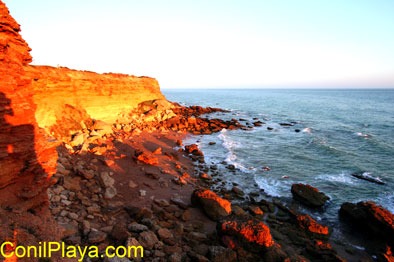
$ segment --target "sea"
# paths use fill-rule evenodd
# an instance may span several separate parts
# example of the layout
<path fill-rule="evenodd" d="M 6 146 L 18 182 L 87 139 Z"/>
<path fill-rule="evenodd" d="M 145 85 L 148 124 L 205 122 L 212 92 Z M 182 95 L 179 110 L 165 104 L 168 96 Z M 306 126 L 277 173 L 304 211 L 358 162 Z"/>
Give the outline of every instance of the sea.
<path fill-rule="evenodd" d="M 168 89 L 162 91 L 167 99 L 187 106 L 196 105 L 222 108 L 231 111 L 227 113 L 216 113 L 206 117 L 226 119 L 247 119 L 242 124 L 248 124 L 252 126 L 255 118 L 265 123 L 260 127 L 254 127 L 250 130 L 225 130 L 211 135 L 189 136 L 187 143 L 197 143 L 204 154 L 207 165 L 217 165 L 220 176 L 215 177 L 218 186 L 231 189 L 235 184 L 246 193 L 257 192 L 263 198 L 278 198 L 290 203 L 292 199 L 291 186 L 295 183 L 309 184 L 331 197 L 323 210 L 316 211 L 307 209 L 303 210 L 326 224 L 337 224 L 339 207 L 345 202 L 374 201 L 394 214 L 394 89 Z M 379 184 L 357 178 L 351 174 L 363 174 L 383 182 Z M 283 126 L 279 123 L 295 123 L 291 126 Z M 234 165 L 235 170 L 229 170 L 227 165 Z M 217 143 L 209 146 L 210 141 Z"/>

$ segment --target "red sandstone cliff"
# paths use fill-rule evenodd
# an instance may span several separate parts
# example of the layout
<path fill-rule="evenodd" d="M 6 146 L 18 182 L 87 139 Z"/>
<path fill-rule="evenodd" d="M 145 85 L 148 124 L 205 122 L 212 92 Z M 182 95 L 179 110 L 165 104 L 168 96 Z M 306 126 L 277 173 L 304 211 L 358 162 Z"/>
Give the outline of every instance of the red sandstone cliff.
<path fill-rule="evenodd" d="M 2 229 L 0 233 L 0 244 L 7 240 L 15 243 L 36 244 L 41 240 L 54 240 L 58 238 L 60 232 L 52 219 L 48 210 L 48 200 L 47 189 L 50 185 L 50 177 L 55 171 L 57 156 L 55 148 L 48 143 L 40 131 L 36 122 L 35 115 L 36 106 L 33 101 L 33 90 L 30 84 L 31 80 L 25 73 L 23 66 L 31 61 L 30 49 L 26 43 L 19 34 L 20 27 L 10 15 L 6 6 L 0 0 L 0 224 Z"/>
<path fill-rule="evenodd" d="M 5 5 L 0 1 L 0 118 L 0 206 L 15 207 L 27 210 L 45 200 L 47 179 L 54 171 L 56 163 L 56 151 L 48 145 L 39 130 L 36 122 L 35 115 L 36 106 L 33 101 L 33 90 L 30 84 L 31 80 L 25 73 L 23 66 L 31 61 L 30 49 L 26 43 L 19 34 L 20 27 L 10 15 Z M 26 202 L 20 205 L 21 198 Z"/>

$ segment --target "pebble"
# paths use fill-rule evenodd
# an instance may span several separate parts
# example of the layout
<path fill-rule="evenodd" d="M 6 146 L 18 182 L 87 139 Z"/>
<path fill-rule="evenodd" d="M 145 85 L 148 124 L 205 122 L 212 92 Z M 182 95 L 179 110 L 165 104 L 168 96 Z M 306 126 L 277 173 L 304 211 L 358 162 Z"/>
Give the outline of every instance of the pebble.
<path fill-rule="evenodd" d="M 88 236 L 88 242 L 92 244 L 100 243 L 104 241 L 106 239 L 107 235 L 106 233 L 93 229 L 92 229 Z"/>
<path fill-rule="evenodd" d="M 130 188 L 136 188 L 138 185 L 135 183 L 133 182 L 135 181 L 129 180 L 129 184 L 128 184 Z"/>
<path fill-rule="evenodd" d="M 135 223 L 133 224 L 129 224 L 128 226 L 128 230 L 135 233 L 139 233 L 144 231 L 148 231 L 148 227 L 144 225 Z"/>
<path fill-rule="evenodd" d="M 173 236 L 171 232 L 172 231 L 170 231 L 166 228 L 160 228 L 157 232 L 161 240 L 162 239 L 167 239 L 172 237 Z"/>

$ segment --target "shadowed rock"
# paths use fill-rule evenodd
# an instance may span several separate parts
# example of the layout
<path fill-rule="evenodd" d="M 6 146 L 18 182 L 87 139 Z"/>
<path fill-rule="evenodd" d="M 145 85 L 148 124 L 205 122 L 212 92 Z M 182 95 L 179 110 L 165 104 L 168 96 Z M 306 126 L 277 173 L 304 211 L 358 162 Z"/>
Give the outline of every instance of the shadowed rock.
<path fill-rule="evenodd" d="M 315 188 L 309 185 L 307 185 L 299 183 L 300 184 L 293 184 L 291 190 L 291 192 L 294 198 L 295 199 L 308 206 L 313 207 L 320 207 L 324 206 L 326 202 L 326 201 L 330 199 L 324 193 L 320 192 Z"/>

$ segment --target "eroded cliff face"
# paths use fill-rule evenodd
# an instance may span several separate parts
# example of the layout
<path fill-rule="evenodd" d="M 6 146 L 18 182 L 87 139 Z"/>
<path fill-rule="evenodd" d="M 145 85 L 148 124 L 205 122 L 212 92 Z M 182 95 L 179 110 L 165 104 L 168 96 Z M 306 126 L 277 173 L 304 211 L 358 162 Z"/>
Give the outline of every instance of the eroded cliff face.
<path fill-rule="evenodd" d="M 129 75 L 108 73 L 109 74 L 101 74 L 85 71 L 79 71 L 61 67 L 37 66 L 28 65 L 24 67 L 27 74 L 32 80 L 32 86 L 34 93 L 34 102 L 38 105 L 35 114 L 39 126 L 51 130 L 51 127 L 64 123 L 64 119 L 68 117 L 73 110 L 73 115 L 80 115 L 78 120 L 83 120 L 85 113 L 93 119 L 105 121 L 111 124 L 125 116 L 142 102 L 150 100 L 161 99 L 166 99 L 160 91 L 159 85 L 156 79 L 147 77 L 138 77 Z M 86 123 L 82 123 L 82 128 L 90 123 Z"/>
<path fill-rule="evenodd" d="M 56 161 L 56 155 L 55 148 L 46 142 L 36 123 L 35 116 L 36 106 L 33 101 L 33 90 L 30 84 L 31 80 L 25 73 L 23 66 L 31 61 L 30 49 L 26 43 L 19 34 L 20 27 L 10 15 L 6 6 L 0 1 L 0 118 L 0 207 L 15 207 L 26 210 L 35 206 L 46 200 L 45 196 L 49 178 L 55 171 Z M 20 203 L 22 198 L 25 203 Z"/>
<path fill-rule="evenodd" d="M 30 49 L 26 43 L 19 34 L 20 27 L 10 15 L 6 6 L 0 0 L 0 224 L 2 229 L 0 233 L 0 242 L 7 240 L 17 244 L 21 242 L 28 244 L 34 244 L 43 239 L 56 239 L 60 234 L 58 228 L 51 218 L 48 208 L 47 188 L 52 184 L 51 176 L 55 171 L 57 156 L 54 145 L 48 142 L 38 127 L 35 117 L 36 106 L 33 101 L 33 90 L 30 84 L 31 80 L 25 73 L 23 66 L 31 61 Z M 22 259 L 18 261 L 27 261 Z"/>

